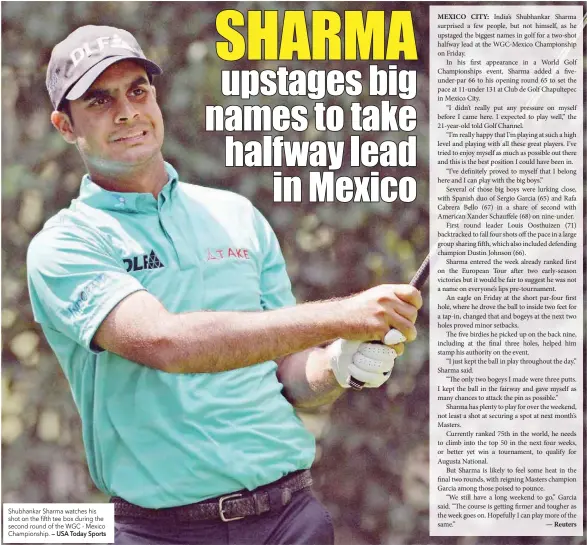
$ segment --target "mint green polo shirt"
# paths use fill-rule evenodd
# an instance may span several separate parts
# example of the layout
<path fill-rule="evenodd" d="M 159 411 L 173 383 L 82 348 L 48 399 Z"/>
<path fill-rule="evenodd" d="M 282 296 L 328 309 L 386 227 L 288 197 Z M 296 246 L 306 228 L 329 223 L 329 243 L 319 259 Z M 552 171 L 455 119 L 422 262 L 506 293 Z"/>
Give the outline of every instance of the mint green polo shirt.
<path fill-rule="evenodd" d="M 90 474 L 98 489 L 143 507 L 156 508 L 184 505 L 244 489 L 253 489 L 313 463 L 316 444 L 284 396 L 276 375 L 277 363 L 270 361 L 222 373 L 172 374 L 137 364 L 110 352 L 97 350 L 90 342 L 104 318 L 124 298 L 139 290 L 146 290 L 158 298 L 170 313 L 202 311 L 263 311 L 295 304 L 278 241 L 264 217 L 243 197 L 233 193 L 180 182 L 174 168 L 166 163 L 169 179 L 156 200 L 151 194 L 108 192 L 92 182 L 88 176 L 83 177 L 79 198 L 47 222 L 30 244 L 27 259 L 29 289 L 35 320 L 39 322 L 68 380 L 81 417 L 84 442 Z"/>

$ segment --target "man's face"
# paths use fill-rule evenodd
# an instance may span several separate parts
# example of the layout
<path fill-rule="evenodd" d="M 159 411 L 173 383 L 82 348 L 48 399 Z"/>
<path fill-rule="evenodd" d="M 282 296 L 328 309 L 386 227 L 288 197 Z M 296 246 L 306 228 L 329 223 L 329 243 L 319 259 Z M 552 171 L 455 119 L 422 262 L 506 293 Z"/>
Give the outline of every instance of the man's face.
<path fill-rule="evenodd" d="M 156 100 L 155 88 L 150 85 L 146 71 L 142 66 L 132 61 L 126 60 L 114 64 L 104 71 L 81 98 L 70 102 L 73 125 L 66 133 L 60 129 L 65 138 L 72 143 L 76 143 L 89 168 L 107 175 L 144 165 L 160 154 L 164 133 L 162 114 Z"/>

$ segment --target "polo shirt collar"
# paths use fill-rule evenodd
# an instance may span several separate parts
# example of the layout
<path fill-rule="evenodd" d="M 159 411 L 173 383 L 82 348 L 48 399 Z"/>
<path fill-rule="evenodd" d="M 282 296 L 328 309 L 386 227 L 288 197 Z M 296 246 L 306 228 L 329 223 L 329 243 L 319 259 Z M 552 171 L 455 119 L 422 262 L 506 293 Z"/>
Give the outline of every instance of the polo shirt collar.
<path fill-rule="evenodd" d="M 79 196 L 76 200 L 98 209 L 107 210 L 138 212 L 146 212 L 150 210 L 157 210 L 158 206 L 158 201 L 149 193 L 118 192 L 105 190 L 91 180 L 89 174 L 85 174 L 82 179 L 81 183 Z M 159 195 L 159 200 L 166 200 L 171 198 L 178 182 L 178 174 L 172 165 L 166 162 L 164 164 L 169 179 L 162 189 Z"/>

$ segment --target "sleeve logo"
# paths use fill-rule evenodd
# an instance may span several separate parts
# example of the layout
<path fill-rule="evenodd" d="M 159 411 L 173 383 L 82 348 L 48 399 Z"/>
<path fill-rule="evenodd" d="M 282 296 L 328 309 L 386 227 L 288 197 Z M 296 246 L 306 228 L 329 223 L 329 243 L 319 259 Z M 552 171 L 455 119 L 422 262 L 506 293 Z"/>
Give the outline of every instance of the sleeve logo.
<path fill-rule="evenodd" d="M 106 284 L 106 274 L 101 273 L 84 286 L 77 294 L 75 300 L 68 306 L 67 310 L 72 318 L 75 318 L 83 313 L 82 312 L 87 306 L 91 296 L 95 291 Z"/>

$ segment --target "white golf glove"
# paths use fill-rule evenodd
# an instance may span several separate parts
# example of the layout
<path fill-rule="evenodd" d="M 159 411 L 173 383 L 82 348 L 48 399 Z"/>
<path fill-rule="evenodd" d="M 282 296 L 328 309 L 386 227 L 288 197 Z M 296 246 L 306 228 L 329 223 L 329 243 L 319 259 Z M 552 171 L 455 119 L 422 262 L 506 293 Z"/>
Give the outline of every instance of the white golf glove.
<path fill-rule="evenodd" d="M 363 343 L 359 341 L 350 341 L 339 339 L 328 347 L 331 355 L 330 363 L 337 380 L 342 387 L 349 388 L 349 377 L 351 376 L 363 382 L 366 388 L 378 388 L 389 379 L 397 353 L 389 346 L 378 343 Z M 385 338 L 388 344 L 397 344 L 406 339 L 396 331 L 401 336 L 396 339 L 391 335 Z"/>

